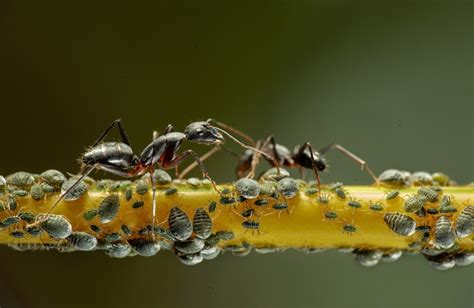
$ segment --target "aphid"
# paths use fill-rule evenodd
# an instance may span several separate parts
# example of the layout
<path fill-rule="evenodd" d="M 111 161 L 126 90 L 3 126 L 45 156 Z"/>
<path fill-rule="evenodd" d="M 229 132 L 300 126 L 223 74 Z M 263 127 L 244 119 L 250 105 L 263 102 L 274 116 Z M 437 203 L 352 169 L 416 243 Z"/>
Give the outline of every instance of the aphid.
<path fill-rule="evenodd" d="M 90 224 L 90 229 L 94 232 L 98 233 L 101 232 L 101 228 L 99 226 L 92 224 L 91 226 Z"/>
<path fill-rule="evenodd" d="M 153 256 L 160 251 L 161 245 L 160 247 L 160 243 L 153 240 L 141 238 L 138 238 L 134 239 L 127 240 L 130 245 L 139 255 L 147 257 Z"/>
<path fill-rule="evenodd" d="M 169 229 L 167 229 L 159 227 L 154 227 L 154 233 L 159 236 L 167 240 L 174 242 L 175 240 L 174 236 L 172 234 Z"/>
<path fill-rule="evenodd" d="M 121 227 L 122 232 L 127 235 L 131 235 L 132 233 L 132 232 L 129 227 L 124 224 L 122 224 Z"/>
<path fill-rule="evenodd" d="M 169 225 L 169 229 L 174 238 L 180 241 L 186 240 L 191 236 L 193 231 L 193 227 L 191 221 L 188 217 L 185 212 L 180 209 L 174 206 L 169 213 L 168 221 Z"/>
<path fill-rule="evenodd" d="M 83 196 L 83 195 L 88 189 L 87 185 L 86 185 L 82 179 L 79 183 L 78 180 L 79 178 L 75 176 L 70 178 L 63 183 L 61 187 L 61 196 L 65 195 L 61 198 L 67 201 L 73 201 L 78 199 Z"/>
<path fill-rule="evenodd" d="M 408 180 L 411 185 L 419 186 L 428 185 L 432 185 L 433 183 L 433 179 L 430 173 L 419 171 L 411 174 Z"/>
<path fill-rule="evenodd" d="M 277 169 L 278 168 L 270 168 L 262 173 L 259 177 L 260 180 L 266 182 L 264 181 L 276 182 L 284 178 L 290 177 L 290 173 L 285 169 L 281 168 Z M 238 175 L 239 178 L 242 177 Z"/>
<path fill-rule="evenodd" d="M 385 252 L 384 253 L 382 256 L 381 261 L 389 263 L 390 262 L 394 262 L 398 260 L 402 255 L 403 254 L 402 250 L 394 250 L 396 251 L 387 252 L 389 253 Z"/>
<path fill-rule="evenodd" d="M 257 247 L 253 250 L 256 250 L 254 251 L 260 254 L 265 254 L 277 252 L 279 251 L 278 247 L 270 246 L 266 246 L 268 247 Z"/>
<path fill-rule="evenodd" d="M 137 233 L 142 236 L 146 235 L 147 234 L 152 230 L 152 226 L 150 225 L 147 226 L 143 228 L 138 230 Z"/>
<path fill-rule="evenodd" d="M 221 250 L 219 247 L 213 246 L 205 246 L 201 252 L 201 254 L 204 260 L 212 260 L 219 256 L 220 252 L 221 254 Z"/>
<path fill-rule="evenodd" d="M 435 182 L 441 186 L 448 186 L 450 180 L 449 176 L 445 174 L 440 172 L 437 172 L 432 174 L 432 178 Z"/>
<path fill-rule="evenodd" d="M 440 216 L 437 221 L 435 225 L 434 236 L 435 234 L 435 243 L 440 247 L 444 249 L 447 249 L 453 246 L 456 236 L 451 224 L 451 222 L 448 217 L 444 216 Z"/>
<path fill-rule="evenodd" d="M 438 194 L 436 191 L 429 187 L 422 187 L 418 190 L 417 194 L 421 196 L 425 196 L 429 202 L 437 202 L 438 198 Z"/>
<path fill-rule="evenodd" d="M 40 222 L 40 228 L 47 233 L 51 238 L 56 239 L 63 239 L 69 236 L 72 232 L 72 227 L 69 221 L 65 217 L 61 215 L 49 214 L 45 219 L 41 219 L 43 215 L 39 215 L 38 218 Z"/>
<path fill-rule="evenodd" d="M 89 221 L 93 219 L 97 216 L 98 212 L 97 209 L 90 209 L 92 210 L 87 210 L 89 211 L 84 212 L 83 217 L 84 220 Z"/>
<path fill-rule="evenodd" d="M 12 225 L 17 224 L 21 220 L 19 216 L 11 216 L 4 219 L 0 222 L 0 228 L 6 228 Z"/>
<path fill-rule="evenodd" d="M 23 213 L 19 213 L 18 216 L 20 219 L 28 223 L 33 223 L 35 220 L 35 215 L 31 213 L 27 212 L 21 212 Z"/>
<path fill-rule="evenodd" d="M 448 253 L 442 253 L 432 256 L 428 255 L 424 255 L 425 257 L 428 261 L 435 269 L 440 270 L 446 270 L 454 267 L 455 266 L 455 262 L 452 256 Z"/>
<path fill-rule="evenodd" d="M 224 240 L 226 241 L 234 239 L 235 235 L 232 231 L 217 231 L 216 234 L 217 238 L 221 239 L 219 240 Z"/>
<path fill-rule="evenodd" d="M 415 212 L 415 216 L 416 215 L 419 217 L 426 217 L 427 213 L 426 209 L 423 206 L 421 209 Z"/>
<path fill-rule="evenodd" d="M 208 208 L 208 212 L 211 213 L 215 211 L 217 207 L 217 203 L 215 201 L 211 201 L 209 204 Z"/>
<path fill-rule="evenodd" d="M 470 252 L 461 252 L 463 253 L 458 253 L 453 256 L 455 262 L 457 266 L 467 266 L 473 263 L 474 261 L 474 253 Z"/>
<path fill-rule="evenodd" d="M 142 180 L 138 180 L 137 182 L 136 180 L 136 185 L 135 190 L 137 194 L 141 195 L 145 195 L 148 191 L 148 184 L 146 182 Z"/>
<path fill-rule="evenodd" d="M 429 214 L 432 215 L 438 214 L 440 212 L 435 208 L 429 208 L 425 211 Z"/>
<path fill-rule="evenodd" d="M 21 190 L 15 190 L 11 193 L 15 196 L 18 197 L 27 197 L 29 193 L 27 192 L 29 191 Z"/>
<path fill-rule="evenodd" d="M 461 212 L 458 216 L 456 221 L 456 225 L 455 227 L 457 236 L 462 238 L 465 237 L 469 236 L 474 230 L 474 206 L 472 205 L 467 205 Z"/>
<path fill-rule="evenodd" d="M 7 197 L 7 204 L 10 211 L 15 211 L 17 208 L 17 203 L 16 198 L 10 195 L 8 196 Z"/>
<path fill-rule="evenodd" d="M 257 198 L 260 193 L 260 188 L 259 183 L 251 179 L 244 178 L 240 179 L 235 183 L 235 187 L 241 196 L 247 199 L 252 199 Z"/>
<path fill-rule="evenodd" d="M 328 204 L 330 202 L 330 198 L 331 198 L 329 194 L 323 193 L 321 193 L 318 198 L 318 203 L 323 204 Z"/>
<path fill-rule="evenodd" d="M 6 177 L 6 183 L 12 186 L 16 186 L 16 187 L 28 189 L 34 184 L 35 180 L 32 174 L 25 172 L 20 171 L 12 174 Z"/>
<path fill-rule="evenodd" d="M 288 209 L 288 204 L 284 202 L 280 202 L 282 203 L 277 203 L 272 206 L 273 209 L 278 210 L 283 210 Z"/>
<path fill-rule="evenodd" d="M 133 193 L 132 188 L 128 187 L 124 194 L 124 196 L 126 201 L 130 201 L 132 197 Z"/>
<path fill-rule="evenodd" d="M 177 194 L 178 189 L 176 188 L 170 188 L 166 190 L 165 193 L 166 196 L 170 196 L 175 194 L 176 192 Z"/>
<path fill-rule="evenodd" d="M 369 206 L 369 209 L 375 212 L 378 212 L 383 210 L 384 209 L 382 204 L 378 203 L 374 203 Z"/>
<path fill-rule="evenodd" d="M 191 188 L 197 189 L 200 185 L 201 183 L 199 179 L 194 177 L 190 178 L 188 178 L 186 182 Z"/>
<path fill-rule="evenodd" d="M 398 190 L 395 190 L 391 191 L 387 194 L 385 199 L 388 200 L 392 200 L 398 197 L 399 193 L 399 191 Z"/>
<path fill-rule="evenodd" d="M 336 195 L 341 199 L 346 199 L 346 191 L 345 193 L 344 189 L 340 188 L 336 188 L 335 191 Z"/>
<path fill-rule="evenodd" d="M 137 201 L 132 204 L 132 208 L 135 209 L 141 208 L 143 207 L 145 203 L 142 201 Z"/>
<path fill-rule="evenodd" d="M 43 199 L 45 194 L 44 193 L 42 186 L 39 184 L 35 184 L 31 186 L 30 193 L 33 200 L 38 201 L 42 200 Z"/>
<path fill-rule="evenodd" d="M 241 217 L 242 215 L 245 219 L 246 218 L 253 216 L 255 214 L 255 210 L 252 208 L 250 208 L 245 210 L 241 213 Z"/>
<path fill-rule="evenodd" d="M 362 204 L 358 201 L 354 199 L 353 199 L 349 201 L 348 201 L 347 205 L 352 208 L 361 208 Z"/>
<path fill-rule="evenodd" d="M 440 207 L 448 207 L 452 205 L 450 196 L 444 195 L 441 199 L 440 203 L 439 204 Z"/>
<path fill-rule="evenodd" d="M 336 219 L 338 216 L 336 212 L 333 211 L 329 211 L 324 213 L 325 218 L 330 219 Z"/>
<path fill-rule="evenodd" d="M 355 254 L 355 257 L 359 264 L 365 267 L 371 267 L 377 265 L 377 264 L 381 259 L 383 255 L 383 252 L 379 250 L 357 249 L 353 251 L 353 254 Z"/>
<path fill-rule="evenodd" d="M 65 178 L 64 174 L 57 170 L 51 169 L 47 170 L 40 174 L 40 180 L 54 187 L 61 187 L 61 186 L 66 180 L 66 176 Z"/>
<path fill-rule="evenodd" d="M 447 206 L 445 207 L 440 207 L 439 212 L 442 213 L 453 213 L 457 212 L 457 209 L 455 207 L 451 206 Z"/>
<path fill-rule="evenodd" d="M 392 186 L 404 186 L 408 184 L 408 182 L 410 174 L 407 172 L 402 171 L 395 169 L 390 169 L 383 171 L 378 178 L 378 181 Z"/>
<path fill-rule="evenodd" d="M 202 239 L 206 239 L 207 238 L 211 235 L 212 225 L 212 221 L 208 214 L 205 210 L 201 208 L 197 208 L 193 219 L 193 228 L 194 232 L 198 238 Z"/>
<path fill-rule="evenodd" d="M 152 142 L 138 156 L 133 153 L 127 134 L 119 118 L 111 123 L 89 149 L 80 157 L 81 167 L 81 172 L 75 183 L 69 186 L 67 190 L 63 191 L 59 197 L 52 206 L 47 214 L 51 213 L 60 201 L 78 186 L 87 175 L 97 168 L 122 177 L 134 177 L 149 172 L 152 185 L 152 225 L 155 221 L 156 211 L 156 185 L 153 177 L 155 165 L 162 169 L 171 169 L 179 166 L 181 162 L 192 157 L 201 170 L 203 176 L 211 182 L 217 192 L 217 187 L 205 168 L 199 156 L 192 150 L 177 153 L 183 141 L 189 141 L 202 144 L 218 146 L 224 142 L 223 132 L 242 147 L 259 151 L 239 141 L 223 129 L 210 124 L 213 120 L 194 122 L 188 125 L 183 133 L 174 131 L 170 124 L 160 136 L 154 133 Z M 117 125 L 123 142 L 102 142 L 111 129 Z M 217 126 L 226 126 L 216 121 Z"/>
<path fill-rule="evenodd" d="M 410 197 L 406 200 L 404 205 L 405 211 L 410 212 L 415 212 L 419 210 L 425 205 L 428 200 L 425 196 L 415 195 Z"/>
<path fill-rule="evenodd" d="M 105 254 L 109 256 L 109 257 L 118 258 L 123 258 L 128 256 L 131 250 L 131 248 L 129 244 L 125 243 L 113 243 L 109 245 L 105 251 Z"/>
<path fill-rule="evenodd" d="M 257 206 L 263 206 L 268 204 L 268 200 L 266 199 L 259 199 L 257 200 L 253 203 Z"/>
<path fill-rule="evenodd" d="M 192 254 L 200 252 L 204 247 L 205 243 L 203 239 L 197 238 L 192 238 L 194 239 L 190 239 L 183 241 L 177 241 L 174 243 L 174 247 L 180 252 L 186 254 Z"/>
<path fill-rule="evenodd" d="M 115 232 L 111 232 L 113 233 L 109 233 L 105 234 L 104 238 L 105 242 L 110 243 L 116 242 L 120 240 L 121 238 L 120 234 Z"/>
<path fill-rule="evenodd" d="M 350 224 L 344 224 L 343 229 L 343 233 L 352 234 L 354 231 L 355 233 L 357 229 L 354 225 Z"/>
<path fill-rule="evenodd" d="M 399 213 L 393 212 L 384 214 L 384 220 L 388 227 L 393 231 L 398 234 L 402 236 L 408 236 L 412 235 L 415 231 L 416 226 L 416 222 L 409 216 Z"/>
<path fill-rule="evenodd" d="M 24 237 L 24 233 L 21 231 L 12 231 L 11 233 L 10 231 L 10 236 L 14 237 L 15 238 L 22 238 Z"/>
<path fill-rule="evenodd" d="M 156 185 L 161 186 L 169 185 L 172 181 L 172 179 L 170 175 L 165 171 L 160 169 L 155 169 L 154 173 L 153 174 L 153 178 Z M 150 181 L 150 173 L 147 173 L 143 175 L 141 179 L 143 180 Z"/>
<path fill-rule="evenodd" d="M 290 199 L 295 197 L 298 191 L 298 186 L 294 179 L 289 178 L 285 178 L 278 181 L 277 188 L 277 189 L 286 199 Z"/>
<path fill-rule="evenodd" d="M 120 205 L 119 195 L 115 194 L 111 194 L 106 197 L 99 205 L 97 212 L 99 217 L 99 221 L 102 223 L 106 223 L 111 222 L 115 218 L 118 213 Z"/>
<path fill-rule="evenodd" d="M 84 251 L 90 251 L 94 249 L 97 245 L 97 241 L 96 237 L 84 232 L 74 232 L 69 236 L 68 235 L 67 239 L 77 250 Z"/>
<path fill-rule="evenodd" d="M 318 193 L 319 190 L 316 188 L 308 188 L 305 192 L 305 194 L 310 196 L 315 194 Z"/>
<path fill-rule="evenodd" d="M 432 228 L 428 225 L 419 225 L 421 226 L 417 226 L 415 229 L 415 231 L 420 232 L 429 232 L 431 229 Z"/>
<path fill-rule="evenodd" d="M 38 185 L 40 185 L 43 192 L 46 193 L 51 193 L 55 192 L 59 190 L 59 188 L 55 188 L 55 187 L 47 183 L 42 182 Z"/>
<path fill-rule="evenodd" d="M 334 191 L 337 189 L 339 189 L 343 187 L 343 183 L 339 182 L 335 182 L 337 183 L 333 183 L 329 185 L 329 190 Z"/>
<path fill-rule="evenodd" d="M 194 254 L 177 254 L 177 256 L 178 260 L 182 262 L 183 264 L 191 266 L 196 265 L 202 262 L 203 260 L 203 255 L 202 257 L 201 253 L 196 253 Z"/>
<path fill-rule="evenodd" d="M 224 205 L 228 205 L 232 204 L 236 202 L 235 198 L 231 197 L 228 197 L 224 196 L 220 198 L 220 201 L 219 199 L 220 204 Z"/>

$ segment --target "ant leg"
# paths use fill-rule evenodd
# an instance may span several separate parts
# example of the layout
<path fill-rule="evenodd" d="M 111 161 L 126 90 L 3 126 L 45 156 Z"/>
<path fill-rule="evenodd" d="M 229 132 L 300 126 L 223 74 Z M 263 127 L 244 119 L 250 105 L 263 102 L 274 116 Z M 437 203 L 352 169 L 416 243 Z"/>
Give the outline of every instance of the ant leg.
<path fill-rule="evenodd" d="M 189 165 L 180 173 L 179 173 L 176 175 L 178 179 L 182 179 L 199 164 L 195 161 Z M 207 152 L 201 156 L 200 157 L 201 162 L 205 161 L 207 159 L 220 150 L 220 146 L 216 146 L 212 148 Z"/>
<path fill-rule="evenodd" d="M 174 127 L 170 124 L 169 123 L 161 135 L 163 135 L 165 135 L 166 134 L 174 131 Z M 160 135 L 156 130 L 152 132 L 154 133 L 153 134 L 152 141 L 156 139 L 160 136 Z"/>
<path fill-rule="evenodd" d="M 379 185 L 379 182 L 377 178 L 368 166 L 365 161 L 340 145 L 338 144 L 330 144 L 319 151 L 319 153 L 323 154 L 327 152 L 332 149 L 335 149 L 339 151 L 350 158 L 361 166 L 361 170 L 366 170 L 367 172 L 373 179 L 376 184 Z"/>
<path fill-rule="evenodd" d="M 309 142 L 306 142 L 300 147 L 296 156 L 303 155 L 304 152 L 306 148 L 308 148 L 310 152 L 310 155 L 312 164 L 312 168 L 315 174 L 317 180 L 318 186 L 318 194 L 320 198 L 321 188 L 321 182 L 319 174 L 314 157 L 314 152 L 312 147 Z"/>
<path fill-rule="evenodd" d="M 112 122 L 100 136 L 93 144 L 91 147 L 94 147 L 104 139 L 112 128 L 116 125 L 118 126 L 122 141 L 129 146 L 131 146 L 128 136 L 121 122 L 121 119 L 117 119 Z"/>
<path fill-rule="evenodd" d="M 255 141 L 249 136 L 241 131 L 232 127 L 228 125 L 211 118 L 210 118 L 205 122 L 211 123 L 221 128 L 229 131 L 241 137 L 247 141 L 249 143 L 254 146 L 255 145 Z"/>
<path fill-rule="evenodd" d="M 182 161 L 186 159 L 190 156 L 192 156 L 195 161 L 198 165 L 203 175 L 203 177 L 207 178 L 211 183 L 215 190 L 220 194 L 222 194 L 221 193 L 218 189 L 216 184 L 212 178 L 209 175 L 204 165 L 197 154 L 192 150 L 187 150 L 182 153 L 178 155 L 170 161 L 165 164 L 166 169 L 167 168 L 172 168 L 178 166 Z"/>

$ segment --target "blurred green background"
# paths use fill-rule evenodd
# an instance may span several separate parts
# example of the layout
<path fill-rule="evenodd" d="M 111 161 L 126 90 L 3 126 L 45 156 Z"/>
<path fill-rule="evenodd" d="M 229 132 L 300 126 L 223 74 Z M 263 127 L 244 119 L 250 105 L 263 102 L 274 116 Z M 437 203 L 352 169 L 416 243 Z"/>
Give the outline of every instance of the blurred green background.
<path fill-rule="evenodd" d="M 137 153 L 148 144 L 153 129 L 161 130 L 170 122 L 181 130 L 191 121 L 213 117 L 238 127 L 256 138 L 273 133 L 281 143 L 290 146 L 310 140 L 317 149 L 336 141 L 363 157 L 377 173 L 391 167 L 409 170 L 444 171 L 463 184 L 473 180 L 473 87 L 472 68 L 473 38 L 472 1 L 157 1 L 150 3 L 43 1 L 4 1 L 0 1 L 0 91 L 2 142 L 0 154 L 0 173 L 5 175 L 20 170 L 38 172 L 50 168 L 77 173 L 76 158 L 114 118 L 122 117 Z M 433 269 L 419 256 L 405 256 L 395 264 L 382 264 L 374 268 L 361 268 L 350 256 L 329 252 L 309 256 L 293 251 L 270 255 L 251 255 L 244 258 L 227 255 L 191 268 L 181 264 L 168 251 L 151 258 L 110 259 L 101 253 L 58 254 L 53 252 L 20 253 L 0 246 L 0 307 L 422 307 L 472 307 L 474 267 L 439 272 Z M 329 153 L 330 172 L 324 175 L 324 182 L 339 180 L 347 184 L 369 183 L 371 179 L 349 160 L 338 153 Z M 220 182 L 233 180 L 234 157 L 221 152 L 206 163 L 212 175 Z M 199 153 L 207 150 L 206 146 L 193 146 Z"/>

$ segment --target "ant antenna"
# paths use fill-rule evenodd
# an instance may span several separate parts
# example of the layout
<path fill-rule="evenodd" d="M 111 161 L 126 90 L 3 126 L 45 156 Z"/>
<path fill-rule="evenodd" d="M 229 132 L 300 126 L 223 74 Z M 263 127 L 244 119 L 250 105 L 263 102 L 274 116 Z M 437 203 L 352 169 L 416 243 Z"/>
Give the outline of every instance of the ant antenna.
<path fill-rule="evenodd" d="M 214 124 L 235 134 L 241 137 L 246 140 L 249 144 L 254 145 L 255 145 L 255 141 L 249 136 L 241 131 L 225 124 L 214 119 L 210 118 L 205 122 L 211 123 L 215 123 Z"/>
<path fill-rule="evenodd" d="M 256 148 L 245 144 L 236 138 L 226 131 L 218 127 L 215 127 L 216 129 L 220 131 L 226 135 L 231 139 L 242 147 L 256 152 L 264 156 L 268 159 L 274 162 L 277 169 L 277 172 L 280 173 L 280 169 L 277 163 L 276 162 L 275 158 L 274 158 L 266 153 Z"/>

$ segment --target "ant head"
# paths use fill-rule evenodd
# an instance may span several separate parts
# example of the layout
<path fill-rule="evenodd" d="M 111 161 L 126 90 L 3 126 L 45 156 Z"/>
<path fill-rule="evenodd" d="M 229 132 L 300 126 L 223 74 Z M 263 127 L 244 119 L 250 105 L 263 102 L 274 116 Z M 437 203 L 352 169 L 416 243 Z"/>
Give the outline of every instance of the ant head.
<path fill-rule="evenodd" d="M 216 128 L 212 126 L 207 122 L 203 121 L 198 122 L 194 122 L 188 125 L 185 130 L 184 133 L 187 139 L 198 143 L 207 144 L 216 144 L 216 145 L 224 143 L 224 139 L 220 132 Z"/>

